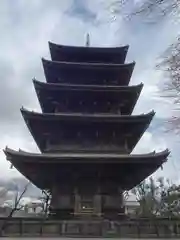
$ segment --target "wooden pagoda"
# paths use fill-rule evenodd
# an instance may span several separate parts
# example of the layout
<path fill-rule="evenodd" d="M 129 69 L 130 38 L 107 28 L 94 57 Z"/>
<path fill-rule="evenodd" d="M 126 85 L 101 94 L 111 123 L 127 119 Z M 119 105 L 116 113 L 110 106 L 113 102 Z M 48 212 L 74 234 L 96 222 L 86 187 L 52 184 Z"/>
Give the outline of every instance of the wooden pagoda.
<path fill-rule="evenodd" d="M 122 195 L 123 191 L 131 189 L 155 171 L 166 161 L 169 154 L 168 150 L 157 153 L 153 152 L 145 154 L 130 154 L 149 125 L 155 113 L 153 111 L 143 115 L 131 115 L 143 87 L 143 83 L 128 87 L 135 63 L 125 64 L 128 46 L 112 48 L 78 47 L 57 45 L 49 42 L 51 61 L 42 59 L 46 82 L 40 82 L 34 79 L 33 83 L 43 113 L 32 112 L 22 108 L 21 113 L 31 133 L 39 148 L 42 153 L 29 153 L 21 150 L 17 151 L 7 148 L 4 151 L 8 160 L 27 178 L 38 187 L 43 190 L 49 190 L 52 196 L 50 211 L 51 215 L 57 218 L 66 219 L 89 215 L 99 217 L 115 219 L 123 213 L 123 204 Z"/>

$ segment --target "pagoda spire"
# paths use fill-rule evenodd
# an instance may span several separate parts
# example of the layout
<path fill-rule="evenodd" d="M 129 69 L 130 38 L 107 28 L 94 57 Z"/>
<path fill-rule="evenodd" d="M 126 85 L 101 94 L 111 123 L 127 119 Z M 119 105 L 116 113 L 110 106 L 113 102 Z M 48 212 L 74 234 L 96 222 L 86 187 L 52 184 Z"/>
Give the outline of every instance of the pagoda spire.
<path fill-rule="evenodd" d="M 86 36 L 86 47 L 90 47 L 90 37 L 89 32 Z"/>

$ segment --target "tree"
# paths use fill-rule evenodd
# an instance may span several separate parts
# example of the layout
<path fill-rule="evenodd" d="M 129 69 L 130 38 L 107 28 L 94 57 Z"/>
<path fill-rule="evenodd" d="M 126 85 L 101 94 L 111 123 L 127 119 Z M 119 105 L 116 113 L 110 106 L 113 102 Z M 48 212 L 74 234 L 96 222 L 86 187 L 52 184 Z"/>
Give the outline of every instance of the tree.
<path fill-rule="evenodd" d="M 8 222 L 9 218 L 12 218 L 15 212 L 20 210 L 24 207 L 22 206 L 20 206 L 20 202 L 27 190 L 30 184 L 30 182 L 28 182 L 25 186 L 22 192 L 20 194 L 19 191 L 16 192 L 12 208 L 9 214 L 6 218 L 2 224 L 0 228 L 0 236 L 2 236 L 5 229 L 6 229 Z"/>
<path fill-rule="evenodd" d="M 180 186 L 173 184 L 169 184 L 168 180 L 167 183 L 168 181 L 168 187 L 167 185 L 166 191 L 162 191 L 161 194 L 161 216 L 168 217 L 168 218 L 175 217 L 180 217 Z"/>
<path fill-rule="evenodd" d="M 139 207 L 137 210 L 137 215 L 145 217 L 150 217 L 157 213 L 159 202 L 157 199 L 158 186 L 157 185 L 153 178 L 148 179 L 150 180 L 145 180 L 143 181 L 132 190 L 132 193 L 136 195 L 136 199 L 139 203 Z"/>
<path fill-rule="evenodd" d="M 44 190 L 42 191 L 43 197 L 41 199 L 43 202 L 43 214 L 45 218 L 48 216 L 50 204 L 51 196 L 50 192 L 48 190 Z"/>
<path fill-rule="evenodd" d="M 180 107 L 179 109 L 180 99 L 180 39 L 179 37 L 177 43 L 171 45 L 164 53 L 161 57 L 160 60 L 159 64 L 157 64 L 157 69 L 164 71 L 165 78 L 169 79 L 168 80 L 163 89 L 163 96 L 167 98 L 171 98 L 172 102 L 173 102 L 175 107 L 174 109 L 175 115 L 168 121 L 169 125 L 169 130 L 179 130 L 180 128 L 180 117 L 179 113 Z"/>
<path fill-rule="evenodd" d="M 149 179 L 142 182 L 132 190 L 132 193 L 136 195 L 136 198 L 140 205 L 137 211 L 138 216 L 151 218 L 154 217 L 159 216 L 171 218 L 169 217 L 180 217 L 180 186 L 175 184 L 171 184 L 169 180 L 163 178 L 159 178 L 155 180 L 152 178 Z"/>
<path fill-rule="evenodd" d="M 127 19 L 134 20 L 134 18 L 138 17 L 139 21 L 142 22 L 158 23 L 163 20 L 165 20 L 170 17 L 175 18 L 178 22 L 180 14 L 180 0 L 142 0 L 136 1 L 128 0 L 117 0 L 113 2 L 112 7 L 113 11 L 112 11 L 114 15 L 121 14 Z M 171 98 L 174 103 L 175 108 L 174 109 L 176 113 L 173 117 L 168 120 L 168 130 L 180 130 L 180 117 L 179 113 L 180 95 L 180 38 L 177 38 L 177 41 L 173 44 L 166 50 L 161 58 L 160 64 L 158 64 L 158 69 L 163 70 L 168 80 L 168 82 L 162 90 L 164 97 Z M 129 9 L 129 10 L 126 14 L 124 10 L 126 10 Z"/>
<path fill-rule="evenodd" d="M 170 15 L 178 16 L 180 4 L 180 0 L 141 0 L 137 1 L 127 0 L 116 0 L 111 3 L 112 12 L 115 14 L 120 14 L 125 15 L 126 19 L 130 19 L 135 16 L 142 17 L 141 20 L 145 20 L 146 21 L 149 17 L 152 21 L 153 18 L 153 22 L 157 22 Z"/>

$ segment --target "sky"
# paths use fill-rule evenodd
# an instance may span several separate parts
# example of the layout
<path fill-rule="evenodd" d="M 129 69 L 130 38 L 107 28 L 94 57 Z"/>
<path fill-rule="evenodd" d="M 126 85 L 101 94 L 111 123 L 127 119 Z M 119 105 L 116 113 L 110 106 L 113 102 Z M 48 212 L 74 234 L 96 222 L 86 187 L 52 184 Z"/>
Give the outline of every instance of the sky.
<path fill-rule="evenodd" d="M 0 44 L 0 134 L 0 177 L 5 178 L 10 178 L 21 175 L 14 169 L 10 169 L 10 163 L 6 161 L 4 154 L 2 150 L 7 146 L 17 150 L 20 148 L 32 152 L 38 151 L 37 147 L 25 124 L 20 112 L 22 106 L 31 110 L 41 111 L 33 86 L 32 81 L 34 77 L 40 81 L 45 81 L 41 61 L 42 57 L 49 58 L 48 41 L 68 45 L 84 45 L 86 40 L 86 34 L 90 33 L 90 42 L 91 46 L 119 46 L 129 44 L 130 48 L 127 58 L 127 62 L 136 61 L 135 69 L 130 84 L 144 83 L 144 87 L 134 112 L 134 114 L 146 113 L 153 109 L 156 111 L 156 115 L 149 128 L 135 148 L 134 153 L 144 153 L 155 150 L 158 151 L 168 147 L 172 153 L 167 163 L 163 165 L 163 170 L 158 170 L 155 176 L 164 176 L 169 178 L 173 181 L 179 181 L 178 174 L 180 170 L 179 151 L 178 147 L 179 143 L 179 137 L 173 133 L 166 133 L 166 120 L 173 115 L 173 106 L 169 99 L 162 98 L 162 91 L 161 86 L 165 83 L 165 78 L 162 72 L 156 70 L 155 65 L 159 57 L 170 44 L 175 41 L 178 31 L 178 25 L 169 19 L 158 24 L 146 24 L 138 19 L 131 21 L 126 21 L 120 14 L 114 15 L 112 6 L 113 0 L 42 0 L 30 0 L 32 1 L 18 0 L 14 1 L 8 0 L 0 0 L 0 29 L 1 33 Z"/>

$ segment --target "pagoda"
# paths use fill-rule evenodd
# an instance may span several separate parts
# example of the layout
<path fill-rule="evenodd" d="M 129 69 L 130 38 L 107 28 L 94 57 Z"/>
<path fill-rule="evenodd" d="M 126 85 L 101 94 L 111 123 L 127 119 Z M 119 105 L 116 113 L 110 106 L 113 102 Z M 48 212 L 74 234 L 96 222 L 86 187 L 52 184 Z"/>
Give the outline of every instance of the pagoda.
<path fill-rule="evenodd" d="M 4 151 L 7 158 L 15 168 L 40 189 L 47 190 L 51 193 L 50 216 L 60 219 L 73 219 L 79 217 L 92 216 L 107 219 L 116 219 L 124 213 L 123 202 L 123 192 L 130 190 L 158 169 L 166 161 L 169 154 L 168 149 L 158 153 L 152 152 L 145 154 L 131 154 L 134 148 L 148 127 L 155 113 L 154 111 L 139 115 L 131 115 L 143 87 L 142 83 L 132 86 L 128 86 L 136 62 L 125 63 L 125 61 L 129 46 L 109 48 L 84 46 L 83 47 L 59 45 L 49 42 L 51 60 L 42 59 L 46 82 L 41 82 L 33 79 L 34 86 L 42 111 L 41 113 L 27 110 L 22 107 L 21 112 L 29 130 L 39 148 L 40 153 L 31 153 L 20 150 L 16 151 L 7 147 Z"/>

